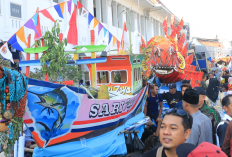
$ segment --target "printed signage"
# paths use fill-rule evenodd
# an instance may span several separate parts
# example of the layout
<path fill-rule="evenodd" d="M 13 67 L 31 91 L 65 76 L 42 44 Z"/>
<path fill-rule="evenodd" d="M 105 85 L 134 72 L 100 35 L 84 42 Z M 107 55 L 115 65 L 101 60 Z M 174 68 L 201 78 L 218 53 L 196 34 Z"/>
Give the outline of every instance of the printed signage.
<path fill-rule="evenodd" d="M 14 4 L 10 3 L 10 12 L 12 17 L 22 18 L 21 17 L 21 6 L 19 5 Z"/>

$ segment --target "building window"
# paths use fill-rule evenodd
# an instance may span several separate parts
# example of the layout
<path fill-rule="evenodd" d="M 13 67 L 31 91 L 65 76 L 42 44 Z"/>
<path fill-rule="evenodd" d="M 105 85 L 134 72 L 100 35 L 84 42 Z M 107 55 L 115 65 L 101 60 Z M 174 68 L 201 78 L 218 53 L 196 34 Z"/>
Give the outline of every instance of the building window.
<path fill-rule="evenodd" d="M 112 71 L 111 74 L 111 82 L 114 83 L 126 83 L 127 81 L 128 76 L 127 75 L 127 71 L 125 70 L 121 70 L 119 71 Z"/>
<path fill-rule="evenodd" d="M 20 21 L 19 22 L 19 28 L 21 28 Z"/>
<path fill-rule="evenodd" d="M 138 80 L 141 80 L 141 68 L 139 66 L 138 71 Z"/>
<path fill-rule="evenodd" d="M 134 82 L 138 81 L 137 80 L 137 68 L 134 68 Z"/>
<path fill-rule="evenodd" d="M 137 20 L 137 24 L 138 32 L 140 32 L 141 34 L 140 29 L 140 15 L 138 13 Z"/>
<path fill-rule="evenodd" d="M 107 6 L 108 8 L 106 0 L 100 0 L 101 6 L 101 22 L 102 22 L 107 24 Z"/>
<path fill-rule="evenodd" d="M 108 71 L 97 71 L 97 83 L 100 84 L 106 83 L 107 84 L 110 82 L 109 73 Z"/>
<path fill-rule="evenodd" d="M 17 20 L 15 20 L 15 23 L 17 29 Z"/>
<path fill-rule="evenodd" d="M 12 28 L 14 28 L 14 20 L 12 20 Z"/>
<path fill-rule="evenodd" d="M 53 2 L 58 3 L 58 0 L 53 0 Z"/>

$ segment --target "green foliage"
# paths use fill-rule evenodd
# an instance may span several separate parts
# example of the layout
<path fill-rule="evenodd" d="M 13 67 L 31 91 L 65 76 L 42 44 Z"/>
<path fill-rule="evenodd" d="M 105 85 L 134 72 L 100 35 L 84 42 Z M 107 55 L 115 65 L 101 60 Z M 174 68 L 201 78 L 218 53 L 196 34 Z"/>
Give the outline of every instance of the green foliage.
<path fill-rule="evenodd" d="M 0 55 L 0 65 L 3 67 L 7 67 L 5 68 L 11 69 L 11 65 L 9 60 L 4 60 Z"/>
<path fill-rule="evenodd" d="M 73 80 L 75 84 L 76 82 L 76 85 L 83 76 L 84 76 L 84 72 L 79 69 L 81 68 L 77 65 L 68 65 L 62 68 L 64 69 L 62 71 L 64 75 L 63 76 L 62 78 L 61 75 L 59 79 L 61 79 L 63 81 Z M 43 71 L 42 73 L 42 69 L 35 68 L 35 72 L 30 72 L 30 78 L 37 79 L 37 80 L 41 80 L 45 81 L 45 77 Z M 71 55 L 64 55 L 65 60 L 71 60 L 73 59 Z M 56 82 L 57 80 L 58 79 L 54 79 L 50 77 L 49 80 L 49 82 Z"/>
<path fill-rule="evenodd" d="M 44 75 L 46 74 L 54 80 L 58 79 L 56 78 L 62 78 L 64 75 L 64 71 L 61 69 L 65 68 L 67 61 L 67 60 L 64 56 L 64 47 L 67 46 L 67 39 L 59 40 L 60 27 L 59 24 L 56 20 L 52 29 L 50 33 L 50 31 L 45 32 L 44 37 L 43 35 L 44 42 L 44 46 L 46 46 L 50 48 L 44 53 L 40 59 L 41 64 L 42 68 L 42 72 Z M 37 47 L 41 47 L 41 41 L 42 39 L 37 40 L 35 43 Z M 49 62 L 49 66 L 48 66 L 45 64 Z"/>
<path fill-rule="evenodd" d="M 114 75 L 114 82 L 117 83 L 121 83 L 121 77 L 120 72 L 115 72 Z"/>

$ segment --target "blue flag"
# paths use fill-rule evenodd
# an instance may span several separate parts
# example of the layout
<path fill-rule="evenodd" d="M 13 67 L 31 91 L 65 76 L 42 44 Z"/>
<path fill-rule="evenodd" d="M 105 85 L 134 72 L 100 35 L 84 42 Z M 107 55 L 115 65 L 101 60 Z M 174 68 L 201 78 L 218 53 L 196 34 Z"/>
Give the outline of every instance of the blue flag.
<path fill-rule="evenodd" d="M 109 39 L 108 46 L 110 44 L 112 37 L 112 35 L 109 31 Z"/>
<path fill-rule="evenodd" d="M 104 38 L 106 36 L 107 30 L 106 31 L 105 27 L 103 27 L 104 33 Z"/>
<path fill-rule="evenodd" d="M 88 18 L 88 24 L 89 26 L 94 17 L 89 13 Z"/>

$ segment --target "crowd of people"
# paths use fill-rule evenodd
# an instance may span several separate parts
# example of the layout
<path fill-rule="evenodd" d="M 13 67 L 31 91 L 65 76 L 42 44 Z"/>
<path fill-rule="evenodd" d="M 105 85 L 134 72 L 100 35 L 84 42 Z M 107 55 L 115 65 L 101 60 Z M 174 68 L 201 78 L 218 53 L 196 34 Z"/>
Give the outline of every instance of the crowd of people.
<path fill-rule="evenodd" d="M 227 69 L 220 74 L 217 69 L 215 72 L 211 72 L 207 75 L 204 75 L 201 82 L 201 87 L 192 88 L 190 84 L 190 80 L 182 80 L 181 91 L 177 91 L 176 83 L 169 84 L 169 92 L 158 94 L 159 87 L 155 84 L 150 86 L 150 92 L 145 103 L 144 114 L 150 117 L 152 121 L 156 122 L 156 127 L 152 126 L 147 126 L 145 129 L 141 140 L 143 141 L 146 147 L 143 157 L 172 157 L 176 156 L 180 157 L 207 156 L 216 156 L 221 157 L 228 156 L 232 156 L 232 80 L 232 76 Z M 167 102 L 169 109 L 162 116 L 163 100 Z M 162 147 L 156 147 L 159 139 Z"/>

